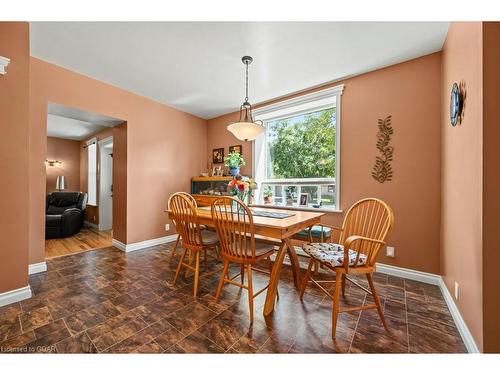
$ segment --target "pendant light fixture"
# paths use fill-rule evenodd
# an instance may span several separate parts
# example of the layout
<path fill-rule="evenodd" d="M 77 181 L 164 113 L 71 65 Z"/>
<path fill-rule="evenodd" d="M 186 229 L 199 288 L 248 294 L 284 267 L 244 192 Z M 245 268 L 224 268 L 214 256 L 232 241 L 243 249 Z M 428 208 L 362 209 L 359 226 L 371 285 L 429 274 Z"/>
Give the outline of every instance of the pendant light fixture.
<path fill-rule="evenodd" d="M 249 141 L 253 140 L 265 130 L 261 120 L 254 121 L 252 111 L 252 107 L 249 102 L 248 93 L 248 65 L 253 62 L 253 58 L 249 56 L 245 56 L 241 58 L 246 67 L 246 95 L 243 103 L 240 107 L 239 116 L 239 121 L 230 123 L 227 128 L 237 139 L 244 141 Z"/>

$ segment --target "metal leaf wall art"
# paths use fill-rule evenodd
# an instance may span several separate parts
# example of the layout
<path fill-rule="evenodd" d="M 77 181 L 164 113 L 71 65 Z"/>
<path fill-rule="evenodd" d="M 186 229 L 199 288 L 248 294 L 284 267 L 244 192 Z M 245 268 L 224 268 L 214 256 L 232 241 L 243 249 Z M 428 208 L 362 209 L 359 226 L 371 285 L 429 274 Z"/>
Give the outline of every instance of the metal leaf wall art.
<path fill-rule="evenodd" d="M 389 145 L 394 131 L 391 124 L 391 114 L 384 119 L 378 119 L 378 125 L 379 131 L 377 134 L 377 140 L 376 147 L 379 151 L 381 155 L 380 156 L 376 156 L 375 165 L 372 172 L 372 177 L 376 180 L 381 183 L 392 180 L 393 174 L 391 163 L 393 160 L 393 147 Z"/>

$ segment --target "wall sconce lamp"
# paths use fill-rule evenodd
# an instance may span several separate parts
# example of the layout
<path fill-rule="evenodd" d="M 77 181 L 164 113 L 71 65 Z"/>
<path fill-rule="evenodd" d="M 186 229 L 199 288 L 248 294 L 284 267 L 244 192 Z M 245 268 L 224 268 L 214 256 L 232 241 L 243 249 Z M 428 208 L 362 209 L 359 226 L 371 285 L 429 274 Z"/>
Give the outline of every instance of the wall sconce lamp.
<path fill-rule="evenodd" d="M 62 164 L 62 162 L 57 160 L 46 160 L 45 162 L 46 166 L 55 167 L 53 166 L 60 167 Z"/>
<path fill-rule="evenodd" d="M 2 56 L 0 56 L 0 75 L 4 75 L 8 73 L 6 71 L 5 69 L 10 62 L 10 59 Z"/>

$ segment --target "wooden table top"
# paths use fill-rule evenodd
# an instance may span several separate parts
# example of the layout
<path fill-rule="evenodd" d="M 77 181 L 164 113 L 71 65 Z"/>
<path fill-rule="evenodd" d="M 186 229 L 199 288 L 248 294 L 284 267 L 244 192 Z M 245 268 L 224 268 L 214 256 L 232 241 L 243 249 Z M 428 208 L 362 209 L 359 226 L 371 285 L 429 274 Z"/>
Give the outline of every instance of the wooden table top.
<path fill-rule="evenodd" d="M 284 218 L 277 218 L 258 216 L 254 215 L 253 218 L 255 230 L 255 233 L 259 235 L 280 239 L 287 238 L 311 225 L 317 224 L 325 213 L 321 212 L 283 210 L 272 208 L 251 208 L 251 210 L 259 211 L 276 212 L 291 214 L 291 216 Z M 197 212 L 201 224 L 213 226 L 213 222 L 210 207 L 198 207 Z"/>
<path fill-rule="evenodd" d="M 296 225 L 296 224 L 311 220 L 311 219 L 316 220 L 325 215 L 323 212 L 318 212 L 286 210 L 257 207 L 259 208 L 250 207 L 251 211 L 284 213 L 292 215 L 284 218 L 276 218 L 253 215 L 254 226 L 264 226 L 283 229 L 284 228 L 288 228 Z M 211 218 L 211 207 L 197 207 L 197 213 L 200 218 Z"/>

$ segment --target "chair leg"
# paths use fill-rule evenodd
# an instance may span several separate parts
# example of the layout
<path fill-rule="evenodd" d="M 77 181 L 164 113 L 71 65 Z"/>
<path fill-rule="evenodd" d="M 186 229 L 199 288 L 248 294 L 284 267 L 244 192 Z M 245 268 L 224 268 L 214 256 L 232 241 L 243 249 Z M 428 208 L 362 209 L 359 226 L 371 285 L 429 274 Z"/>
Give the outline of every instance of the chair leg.
<path fill-rule="evenodd" d="M 181 270 L 182 266 L 186 253 L 187 250 L 184 247 L 183 249 L 179 263 L 177 267 L 176 273 L 175 275 L 173 284 L 175 284 Z"/>
<path fill-rule="evenodd" d="M 192 251 L 190 250 L 188 250 L 188 264 L 191 265 L 192 265 Z M 188 268 L 186 268 L 185 275 L 184 275 L 186 279 L 189 275 L 189 273 L 190 269 Z"/>
<path fill-rule="evenodd" d="M 335 339 L 336 337 L 336 329 L 338 318 L 339 311 L 340 307 L 340 293 L 342 286 L 342 274 L 338 272 L 337 271 L 336 276 L 333 302 L 332 321 L 332 338 Z"/>
<path fill-rule="evenodd" d="M 215 298 L 215 302 L 217 303 L 220 297 L 220 296 L 224 282 L 229 265 L 229 263 L 228 261 L 224 261 L 224 264 L 222 274 L 218 285 L 216 294 Z"/>
<path fill-rule="evenodd" d="M 342 274 L 342 295 L 344 299 L 345 297 L 345 293 L 346 279 L 346 275 L 344 274 Z"/>
<path fill-rule="evenodd" d="M 177 247 L 180 241 L 180 233 L 177 237 L 177 239 L 171 253 L 170 258 L 170 262 L 174 259 L 177 254 Z"/>
<path fill-rule="evenodd" d="M 253 323 L 253 316 L 254 310 L 253 301 L 254 297 L 253 293 L 252 276 L 252 269 L 251 265 L 248 265 L 247 273 L 248 285 L 249 308 L 250 316 L 250 322 Z"/>
<path fill-rule="evenodd" d="M 208 249 L 204 248 L 204 257 L 205 271 L 209 270 L 208 269 L 208 265 L 207 250 Z"/>
<path fill-rule="evenodd" d="M 314 274 L 316 277 L 319 273 L 319 262 L 316 262 L 315 260 L 314 265 Z"/>
<path fill-rule="evenodd" d="M 194 285 L 194 297 L 198 296 L 197 295 L 199 278 L 200 264 L 200 252 L 202 251 L 196 251 L 195 260 L 195 266 Z"/>
<path fill-rule="evenodd" d="M 378 294 L 377 293 L 373 282 L 372 275 L 370 274 L 366 274 L 367 279 L 376 305 L 378 313 L 382 321 L 384 328 L 388 331 L 389 331 L 382 309 Z"/>
<path fill-rule="evenodd" d="M 301 301 L 303 300 L 303 296 L 307 287 L 309 279 L 310 279 L 311 271 L 313 266 L 316 262 L 315 260 L 311 258 L 306 272 L 302 281 L 300 293 L 300 297 Z"/>
<path fill-rule="evenodd" d="M 240 269 L 241 280 L 241 284 L 244 284 L 244 279 L 245 269 L 245 265 L 243 264 L 241 264 Z"/>

